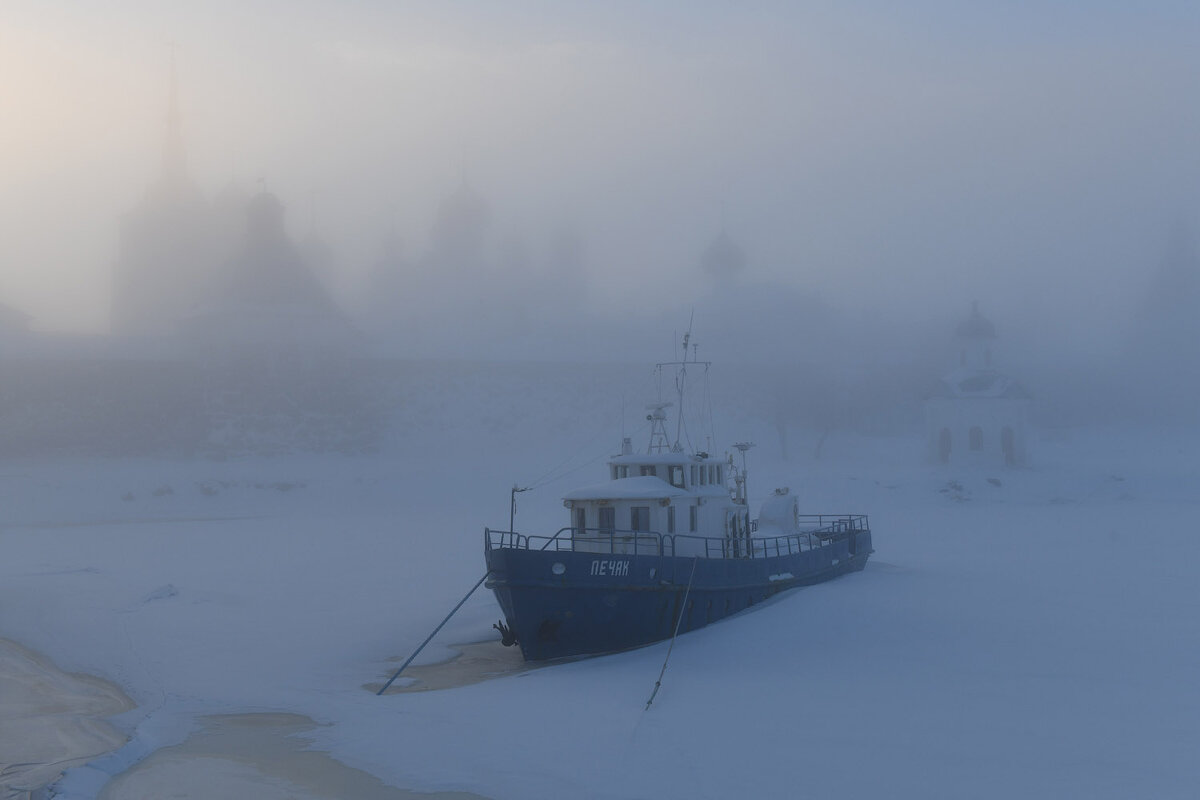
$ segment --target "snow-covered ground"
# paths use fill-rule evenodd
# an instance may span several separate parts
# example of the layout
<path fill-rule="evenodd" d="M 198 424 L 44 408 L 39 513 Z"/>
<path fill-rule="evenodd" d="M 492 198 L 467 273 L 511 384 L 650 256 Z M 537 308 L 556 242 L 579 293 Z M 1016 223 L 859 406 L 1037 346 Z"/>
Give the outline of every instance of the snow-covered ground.
<path fill-rule="evenodd" d="M 786 484 L 799 493 L 806 511 L 870 513 L 877 552 L 864 572 L 784 595 L 748 613 L 680 638 L 654 706 L 644 711 L 667 645 L 544 668 L 451 689 L 377 697 L 363 687 L 387 677 L 483 573 L 482 529 L 507 525 L 509 488 L 555 470 L 582 469 L 519 496 L 518 529 L 555 529 L 567 521 L 559 494 L 603 475 L 598 456 L 617 451 L 620 427 L 588 415 L 573 426 L 529 418 L 508 423 L 459 417 L 442 430 L 402 428 L 381 455 L 228 460 L 10 460 L 0 463 L 0 634 L 43 653 L 64 669 L 113 681 L 138 704 L 110 721 L 131 740 L 116 752 L 68 772 L 54 789 L 64 797 L 88 797 L 159 749 L 181 744 L 217 714 L 272 713 L 311 718 L 310 746 L 391 785 L 417 791 L 463 791 L 494 798 L 959 797 L 1192 798 L 1200 781 L 1200 712 L 1196 513 L 1200 470 L 1200 435 L 1190 431 L 1076 430 L 1042 438 L 1028 471 L 963 471 L 923 465 L 920 440 L 831 433 L 814 461 L 816 434 L 791 433 L 792 463 L 782 463 L 769 424 L 722 433 L 759 438 L 751 457 L 751 498 Z M 421 656 L 423 663 L 449 657 L 451 644 L 492 639 L 499 608 L 481 589 Z M 205 797 L 206 771 L 177 758 L 175 796 Z"/>

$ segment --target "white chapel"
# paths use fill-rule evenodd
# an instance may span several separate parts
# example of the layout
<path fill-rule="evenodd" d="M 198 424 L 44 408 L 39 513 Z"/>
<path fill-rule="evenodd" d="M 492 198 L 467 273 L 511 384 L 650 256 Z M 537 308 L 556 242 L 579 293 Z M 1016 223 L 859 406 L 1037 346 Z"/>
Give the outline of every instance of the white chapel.
<path fill-rule="evenodd" d="M 960 465 L 1020 467 L 1028 463 L 1027 434 L 1031 395 L 1020 383 L 992 367 L 996 334 L 993 324 L 980 313 L 977 303 L 973 303 L 970 316 L 955 328 L 955 340 L 959 363 L 957 367 L 945 375 L 926 399 L 925 409 L 929 457 L 935 462 Z"/>

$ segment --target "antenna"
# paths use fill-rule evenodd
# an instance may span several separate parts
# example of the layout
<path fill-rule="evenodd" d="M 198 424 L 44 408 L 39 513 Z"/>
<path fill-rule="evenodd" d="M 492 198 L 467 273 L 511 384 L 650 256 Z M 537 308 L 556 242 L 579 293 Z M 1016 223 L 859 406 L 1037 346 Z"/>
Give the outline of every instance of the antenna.
<path fill-rule="evenodd" d="M 683 344 L 684 354 L 684 358 L 676 378 L 676 385 L 679 401 L 679 410 L 677 418 L 677 428 L 674 449 L 679 449 L 682 436 L 684 413 L 684 393 L 686 381 L 687 343 L 690 336 L 690 330 L 685 335 Z"/>
<path fill-rule="evenodd" d="M 687 357 L 687 351 L 694 321 L 694 306 L 692 306 L 690 314 L 688 327 L 683 340 L 683 359 L 686 363 Z"/>
<path fill-rule="evenodd" d="M 686 381 L 688 347 L 691 336 L 694 319 L 694 305 L 691 310 L 688 327 L 682 342 L 683 356 L 681 366 L 676 380 L 679 399 L 679 411 L 677 419 L 677 429 L 674 450 L 678 452 L 681 448 L 680 441 L 682 437 L 684 416 L 684 393 Z"/>
<path fill-rule="evenodd" d="M 669 448 L 670 452 L 683 452 L 682 441 L 687 433 L 685 419 L 684 397 L 687 386 L 687 372 L 689 365 L 704 365 L 706 376 L 710 362 L 698 362 L 698 345 L 691 341 L 694 318 L 694 308 L 693 306 L 687 329 L 682 340 L 682 358 L 671 362 L 661 362 L 656 364 L 655 371 L 659 381 L 659 404 L 664 408 L 673 404 L 662 401 L 662 380 L 664 367 L 671 366 L 675 369 L 675 386 L 679 407 L 675 440 Z M 689 362 L 688 355 L 689 346 L 692 351 L 692 358 Z M 665 444 L 665 429 L 662 433 Z M 650 452 L 658 452 L 653 448 Z M 661 426 L 661 419 L 657 424 Z"/>
<path fill-rule="evenodd" d="M 738 442 L 733 445 L 736 449 L 740 451 L 742 456 L 742 472 L 737 478 L 738 492 L 741 501 L 743 505 L 748 505 L 746 452 L 756 445 L 752 442 Z"/>
<path fill-rule="evenodd" d="M 514 484 L 510 493 L 510 532 L 512 532 L 515 525 L 515 506 L 516 494 L 529 491 L 534 487 L 526 487 L 522 488 L 515 484 Z"/>

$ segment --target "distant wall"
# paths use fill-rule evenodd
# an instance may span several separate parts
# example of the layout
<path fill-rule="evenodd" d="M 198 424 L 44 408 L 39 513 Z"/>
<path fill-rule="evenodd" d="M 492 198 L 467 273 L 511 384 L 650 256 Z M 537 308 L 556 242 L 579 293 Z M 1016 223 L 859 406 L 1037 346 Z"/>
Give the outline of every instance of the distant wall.
<path fill-rule="evenodd" d="M 275 364 L 260 360 L 203 363 L 178 360 L 55 359 L 51 360 L 16 359 L 0 361 L 0 455 L 82 454 L 131 455 L 159 453 L 210 454 L 371 449 L 381 436 L 383 414 L 374 398 L 372 378 L 378 372 L 363 362 L 347 361 L 316 364 Z"/>
<path fill-rule="evenodd" d="M 434 447 L 451 439 L 468 446 L 473 435 L 498 433 L 507 446 L 527 446 L 548 435 L 575 437 L 610 421 L 629 436 L 644 423 L 645 404 L 658 398 L 653 363 L 448 361 L 334 357 L 311 358 L 145 356 L 118 358 L 100 347 L 90 355 L 71 356 L 72 350 L 41 358 L 0 355 L 0 455 L 83 454 L 118 455 L 167 453 L 224 456 L 242 453 L 343 452 Z M 809 455 L 811 432 L 852 431 L 870 435 L 919 435 L 928 429 L 923 402 L 940 375 L 934 358 L 929 363 L 866 368 L 806 364 L 717 363 L 712 366 L 709 395 L 696 388 L 685 402 L 690 416 L 710 407 L 716 416 L 713 446 L 720 449 L 752 429 L 784 457 Z M 1025 368 L 1018 377 L 1035 395 L 1028 409 L 1029 436 L 1061 427 L 1146 421 L 1196 421 L 1200 414 L 1192 389 L 1200 382 L 1185 370 L 1115 373 L 1077 367 L 1073 371 Z M 707 447 L 707 427 L 690 421 L 686 432 L 698 450 Z M 669 376 L 662 387 L 665 400 L 676 399 Z M 954 448 L 969 435 L 955 423 Z M 689 370 L 698 379 L 702 366 Z"/>

